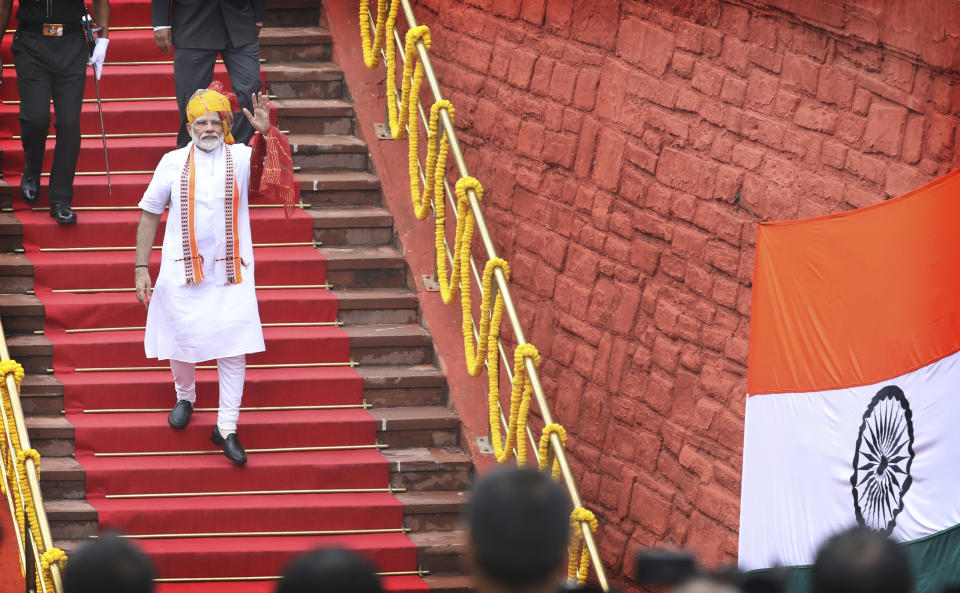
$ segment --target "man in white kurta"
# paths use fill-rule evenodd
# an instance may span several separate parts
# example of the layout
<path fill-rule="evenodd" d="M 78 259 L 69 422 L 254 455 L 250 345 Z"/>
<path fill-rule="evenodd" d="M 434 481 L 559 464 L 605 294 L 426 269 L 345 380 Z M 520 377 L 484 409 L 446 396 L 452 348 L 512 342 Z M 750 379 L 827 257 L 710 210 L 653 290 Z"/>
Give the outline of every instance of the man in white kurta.
<path fill-rule="evenodd" d="M 186 147 L 164 154 L 139 205 L 143 212 L 138 230 L 136 276 L 138 297 L 148 308 L 145 336 L 145 356 L 170 361 L 178 400 L 168 419 L 173 428 L 186 427 L 196 399 L 195 363 L 217 359 L 220 394 L 218 416 L 212 439 L 232 462 L 244 464 L 247 457 L 236 433 L 245 375 L 245 355 L 265 350 L 255 291 L 254 264 L 248 205 L 251 148 L 242 144 L 225 144 L 229 126 L 222 125 L 224 114 L 195 105 L 190 130 L 194 140 Z M 161 216 L 169 205 L 162 250 L 161 267 L 152 294 L 146 264 Z M 254 97 L 256 118 L 245 113 L 258 132 L 270 130 L 266 98 Z M 220 99 L 214 97 L 213 109 L 219 109 Z M 231 170 L 235 184 L 228 183 Z"/>

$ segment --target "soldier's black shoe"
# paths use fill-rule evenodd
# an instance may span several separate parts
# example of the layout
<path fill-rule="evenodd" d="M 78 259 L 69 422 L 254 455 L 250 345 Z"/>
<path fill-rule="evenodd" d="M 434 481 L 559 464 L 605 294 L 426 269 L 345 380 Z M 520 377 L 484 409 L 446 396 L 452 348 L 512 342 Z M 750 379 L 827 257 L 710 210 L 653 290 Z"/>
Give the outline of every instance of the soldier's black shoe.
<path fill-rule="evenodd" d="M 24 175 L 21 180 L 20 187 L 20 193 L 21 197 L 26 204 L 31 205 L 36 204 L 39 198 L 39 180 Z"/>
<path fill-rule="evenodd" d="M 226 457 L 235 464 L 244 465 L 247 461 L 246 453 L 235 432 L 230 434 L 224 439 L 221 434 L 218 427 L 215 426 L 211 436 L 211 441 L 216 445 L 222 448 Z"/>
<path fill-rule="evenodd" d="M 175 429 L 183 429 L 189 422 L 193 410 L 193 406 L 189 401 L 183 400 L 178 400 L 168 416 L 168 423 Z"/>
<path fill-rule="evenodd" d="M 50 212 L 50 216 L 55 219 L 58 224 L 65 225 L 75 224 L 77 221 L 76 213 L 68 205 L 60 204 L 51 205 Z"/>

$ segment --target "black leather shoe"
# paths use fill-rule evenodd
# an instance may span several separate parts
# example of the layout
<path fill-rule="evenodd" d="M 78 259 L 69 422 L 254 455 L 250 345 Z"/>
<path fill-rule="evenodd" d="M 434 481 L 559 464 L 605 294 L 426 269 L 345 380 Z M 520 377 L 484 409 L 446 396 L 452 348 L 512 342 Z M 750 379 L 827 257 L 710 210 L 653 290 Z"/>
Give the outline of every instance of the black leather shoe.
<path fill-rule="evenodd" d="M 218 427 L 215 426 L 212 433 L 211 440 L 214 444 L 222 448 L 226 457 L 235 464 L 244 465 L 247 461 L 246 453 L 235 432 L 230 434 L 224 439 L 221 435 Z"/>
<path fill-rule="evenodd" d="M 39 183 L 37 179 L 24 175 L 21 180 L 20 187 L 20 193 L 21 197 L 26 204 L 31 205 L 36 204 L 39 198 Z"/>
<path fill-rule="evenodd" d="M 193 409 L 192 405 L 189 401 L 183 400 L 178 400 L 168 416 L 168 423 L 175 429 L 183 429 L 188 425 Z"/>
<path fill-rule="evenodd" d="M 58 224 L 63 225 L 75 224 L 77 220 L 76 214 L 68 205 L 60 204 L 51 205 L 50 216 L 55 219 Z"/>

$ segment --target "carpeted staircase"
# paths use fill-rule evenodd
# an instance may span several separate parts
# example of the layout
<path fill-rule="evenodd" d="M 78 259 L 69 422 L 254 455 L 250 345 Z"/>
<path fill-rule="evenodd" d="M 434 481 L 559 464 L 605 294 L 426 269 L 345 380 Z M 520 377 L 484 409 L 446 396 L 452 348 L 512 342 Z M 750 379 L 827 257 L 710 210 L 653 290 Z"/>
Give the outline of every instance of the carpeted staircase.
<path fill-rule="evenodd" d="M 417 294 L 408 289 L 404 259 L 395 245 L 391 214 L 380 206 L 379 181 L 369 170 L 366 144 L 356 136 L 342 72 L 329 61 L 331 39 L 321 27 L 318 1 L 272 0 L 270 22 L 260 38 L 264 78 L 279 110 L 278 127 L 290 133 L 303 201 L 311 205 L 288 220 L 277 207 L 251 210 L 261 318 L 268 350 L 250 357 L 239 433 L 251 459 L 245 468 L 234 467 L 209 442 L 217 401 L 216 372 L 198 371 L 198 413 L 181 433 L 168 428 L 165 414 L 174 401 L 170 370 L 97 370 L 165 366 L 142 355 L 144 312 L 131 292 L 100 290 L 132 287 L 134 252 L 109 248 L 132 247 L 139 213 L 134 208 L 160 156 L 174 145 L 177 121 L 171 64 L 110 65 L 114 62 L 156 62 L 167 59 L 154 48 L 151 30 L 113 31 L 100 91 L 106 99 L 131 99 L 103 103 L 107 133 L 133 135 L 108 139 L 113 190 L 108 196 L 103 174 L 77 176 L 75 206 L 106 208 L 80 211 L 77 227 L 59 228 L 47 215 L 45 190 L 36 209 L 28 209 L 15 195 L 22 158 L 18 141 L 15 70 L 5 67 L 0 92 L 0 145 L 4 182 L 0 203 L 16 210 L 0 215 L 0 306 L 11 355 L 27 369 L 21 395 L 32 442 L 42 455 L 41 476 L 45 505 L 57 545 L 68 551 L 94 534 L 115 530 L 134 536 L 156 561 L 164 592 L 273 590 L 274 582 L 261 578 L 277 575 L 294 554 L 320 546 L 344 546 L 366 553 L 384 573 L 389 591 L 466 590 L 470 582 L 459 573 L 462 538 L 458 522 L 473 466 L 459 445 L 459 422 L 447 405 L 444 374 L 435 366 L 430 334 L 419 324 Z M 103 155 L 95 102 L 84 104 L 80 172 L 103 172 Z M 113 0 L 111 27 L 149 26 L 149 0 Z M 5 64 L 11 63 L 8 34 L 1 52 Z M 159 264 L 159 250 L 150 261 L 154 277 Z M 92 78 L 88 78 L 86 97 L 95 97 Z M 252 365 L 294 365 L 283 368 L 256 368 Z M 228 80 L 218 64 L 215 77 Z"/>

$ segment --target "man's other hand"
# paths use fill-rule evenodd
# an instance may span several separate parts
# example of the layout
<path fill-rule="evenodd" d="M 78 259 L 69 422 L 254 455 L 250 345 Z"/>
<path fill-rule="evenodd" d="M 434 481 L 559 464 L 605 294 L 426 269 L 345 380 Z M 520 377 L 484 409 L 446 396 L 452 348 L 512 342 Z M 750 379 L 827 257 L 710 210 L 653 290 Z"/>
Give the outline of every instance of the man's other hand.
<path fill-rule="evenodd" d="M 137 299 L 147 309 L 152 295 L 152 285 L 148 269 L 137 267 L 135 273 L 135 283 Z"/>
<path fill-rule="evenodd" d="M 165 54 L 169 54 L 172 46 L 172 28 L 162 28 L 154 31 L 154 36 L 157 47 Z"/>

